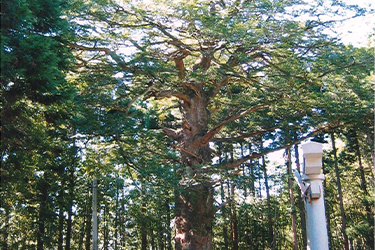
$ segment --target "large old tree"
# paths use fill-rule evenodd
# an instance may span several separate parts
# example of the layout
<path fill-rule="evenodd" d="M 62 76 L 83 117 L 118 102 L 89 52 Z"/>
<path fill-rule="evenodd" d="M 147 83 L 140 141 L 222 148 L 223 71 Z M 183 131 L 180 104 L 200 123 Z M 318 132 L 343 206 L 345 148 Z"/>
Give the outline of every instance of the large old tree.
<path fill-rule="evenodd" d="M 340 93 L 334 93 L 336 81 L 331 79 L 349 67 L 361 67 L 369 62 L 359 60 L 353 53 L 353 49 L 338 44 L 336 40 L 329 37 L 327 29 L 334 24 L 329 18 L 341 19 L 337 16 L 345 9 L 350 10 L 347 15 L 358 15 L 359 8 L 346 6 L 336 1 L 319 1 L 309 4 L 299 1 L 270 0 L 242 1 L 229 0 L 161 1 L 117 1 L 103 0 L 77 5 L 71 17 L 77 26 L 76 32 L 80 42 L 69 46 L 77 51 L 77 72 L 84 73 L 110 71 L 127 87 L 127 96 L 113 96 L 118 99 L 129 98 L 133 100 L 121 108 L 125 113 L 136 101 L 160 100 L 161 106 L 169 105 L 174 111 L 168 115 L 176 121 L 163 125 L 163 130 L 180 156 L 180 167 L 175 171 L 180 178 L 175 200 L 176 249 L 211 249 L 212 239 L 212 224 L 217 208 L 214 204 L 213 187 L 219 175 L 224 172 L 235 174 L 239 165 L 248 160 L 257 158 L 273 150 L 289 146 L 325 129 L 336 127 L 345 121 L 345 100 L 333 114 L 325 108 L 335 104 Z M 223 162 L 215 161 L 217 154 L 215 147 L 216 143 L 233 143 L 254 138 L 266 133 L 271 137 L 281 130 L 287 135 L 289 130 L 299 131 L 298 135 L 274 139 L 274 143 L 260 152 L 250 152 L 246 155 Z M 360 104 L 353 113 L 364 116 Z"/>

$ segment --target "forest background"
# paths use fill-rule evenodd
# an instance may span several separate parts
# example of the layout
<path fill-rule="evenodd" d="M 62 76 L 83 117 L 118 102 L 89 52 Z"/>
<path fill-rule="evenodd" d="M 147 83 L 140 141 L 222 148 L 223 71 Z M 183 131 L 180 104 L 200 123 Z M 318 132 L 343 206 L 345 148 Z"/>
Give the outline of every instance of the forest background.
<path fill-rule="evenodd" d="M 343 1 L 226 0 L 156 1 L 68 0 L 8 0 L 1 3 L 1 137 L 0 244 L 2 249 L 92 249 L 92 202 L 93 180 L 97 180 L 99 249 L 306 249 L 305 215 L 300 191 L 294 182 L 291 170 L 302 171 L 299 143 L 312 139 L 325 144 L 323 164 L 325 200 L 330 249 L 374 249 L 374 60 L 373 37 L 361 37 L 361 43 L 348 43 L 339 26 L 349 20 L 362 20 L 352 33 L 361 30 L 374 15 L 372 7 Z M 282 152 L 276 158 L 273 152 Z"/>

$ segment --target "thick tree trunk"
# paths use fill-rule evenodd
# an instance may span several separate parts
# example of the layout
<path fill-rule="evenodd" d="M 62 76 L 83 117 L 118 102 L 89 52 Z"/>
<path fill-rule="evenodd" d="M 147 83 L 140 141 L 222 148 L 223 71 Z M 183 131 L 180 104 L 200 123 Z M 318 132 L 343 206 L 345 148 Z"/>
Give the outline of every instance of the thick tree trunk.
<path fill-rule="evenodd" d="M 212 225 L 214 212 L 213 205 L 213 189 L 211 183 L 200 183 L 181 189 L 176 199 L 176 215 L 175 219 L 176 229 L 176 250 L 208 250 L 212 249 Z"/>
<path fill-rule="evenodd" d="M 341 220 L 341 232 L 342 230 L 344 248 L 345 250 L 349 250 L 349 246 L 348 237 L 346 233 L 346 217 L 343 202 L 342 191 L 341 184 L 340 175 L 338 167 L 337 151 L 335 141 L 335 137 L 333 131 L 331 134 L 332 148 L 333 148 L 334 164 L 336 177 L 336 181 L 338 194 L 340 210 Z"/>
<path fill-rule="evenodd" d="M 182 169 L 180 170 L 181 178 L 175 199 L 176 208 L 175 217 L 176 232 L 175 241 L 176 250 L 207 250 L 212 249 L 212 225 L 214 216 L 213 193 L 213 188 L 210 178 L 205 176 L 202 167 L 205 164 L 210 165 L 212 160 L 211 151 L 208 144 L 210 137 L 214 132 L 208 134 L 209 111 L 207 110 L 208 102 L 208 98 L 204 92 L 201 84 L 194 84 L 185 88 L 186 94 L 190 100 L 181 101 L 181 110 L 183 117 L 183 127 L 177 139 L 181 153 L 181 161 Z"/>

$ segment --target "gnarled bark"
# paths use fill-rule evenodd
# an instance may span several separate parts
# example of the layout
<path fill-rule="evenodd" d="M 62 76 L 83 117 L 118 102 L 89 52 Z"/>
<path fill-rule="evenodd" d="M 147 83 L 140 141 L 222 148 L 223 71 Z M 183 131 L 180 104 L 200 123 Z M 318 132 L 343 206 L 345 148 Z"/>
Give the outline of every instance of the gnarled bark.
<path fill-rule="evenodd" d="M 213 187 L 208 183 L 204 183 L 191 186 L 181 190 L 180 191 L 176 198 L 176 215 L 175 219 L 176 229 L 176 234 L 175 238 L 176 242 L 176 250 L 206 250 L 212 248 L 212 225 L 214 213 L 213 200 Z"/>
<path fill-rule="evenodd" d="M 176 215 L 175 219 L 176 227 L 176 236 L 175 238 L 177 250 L 188 250 L 211 249 L 212 241 L 212 225 L 214 212 L 213 199 L 213 188 L 211 182 L 207 179 L 203 178 L 199 178 L 199 165 L 205 163 L 209 163 L 211 160 L 210 150 L 207 144 L 202 144 L 202 139 L 206 132 L 209 119 L 209 113 L 206 108 L 207 103 L 204 97 L 204 92 L 197 93 L 191 93 L 190 106 L 184 106 L 182 110 L 184 119 L 183 124 L 183 132 L 180 138 L 179 143 L 181 151 L 181 163 L 184 168 L 179 189 L 176 196 Z M 196 89 L 201 90 L 200 86 L 196 86 Z"/>

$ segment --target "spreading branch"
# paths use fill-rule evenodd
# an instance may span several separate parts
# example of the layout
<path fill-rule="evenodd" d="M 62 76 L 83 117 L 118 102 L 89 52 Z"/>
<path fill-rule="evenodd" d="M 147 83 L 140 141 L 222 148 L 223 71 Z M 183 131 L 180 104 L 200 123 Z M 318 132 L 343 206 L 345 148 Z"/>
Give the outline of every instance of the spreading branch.
<path fill-rule="evenodd" d="M 225 119 L 224 120 L 224 121 L 217 125 L 212 129 L 206 133 L 206 134 L 202 139 L 202 143 L 205 144 L 209 142 L 217 133 L 219 133 L 224 126 L 252 112 L 268 107 L 269 107 L 270 103 L 265 103 L 267 104 L 262 104 L 248 109 L 235 115 L 230 116 Z"/>
<path fill-rule="evenodd" d="M 107 55 L 111 56 L 111 57 L 115 62 L 123 67 L 125 66 L 125 64 L 121 57 L 119 56 L 113 51 L 108 48 L 100 47 L 90 47 L 81 45 L 73 44 L 68 44 L 68 48 L 69 46 L 70 48 L 84 51 L 97 52 L 104 52 L 106 56 Z M 128 70 L 131 68 L 127 67 Z"/>
<path fill-rule="evenodd" d="M 226 137 L 218 138 L 214 138 L 210 141 L 217 142 L 228 142 L 242 140 L 248 138 L 259 136 L 260 134 L 273 131 L 277 129 L 279 127 L 272 127 L 274 128 L 262 129 L 252 132 L 246 133 L 242 133 L 241 135 L 233 137 Z"/>

